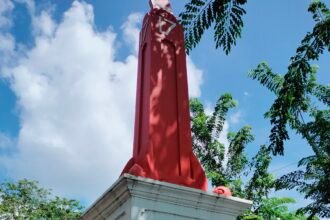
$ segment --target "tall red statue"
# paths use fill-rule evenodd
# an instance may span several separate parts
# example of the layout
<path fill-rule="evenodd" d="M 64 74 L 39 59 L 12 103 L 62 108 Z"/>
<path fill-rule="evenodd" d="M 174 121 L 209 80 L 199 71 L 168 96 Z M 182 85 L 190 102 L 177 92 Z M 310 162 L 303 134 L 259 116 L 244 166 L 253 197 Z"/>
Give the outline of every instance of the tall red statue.
<path fill-rule="evenodd" d="M 186 62 L 183 30 L 172 13 L 168 0 L 150 0 L 151 11 L 144 18 L 142 31 L 140 33 L 138 77 L 135 121 L 134 148 L 133 156 L 127 164 L 122 173 L 128 173 L 134 175 L 186 186 L 207 191 L 207 180 L 204 172 L 199 162 L 192 151 L 192 146 L 189 105 Z"/>

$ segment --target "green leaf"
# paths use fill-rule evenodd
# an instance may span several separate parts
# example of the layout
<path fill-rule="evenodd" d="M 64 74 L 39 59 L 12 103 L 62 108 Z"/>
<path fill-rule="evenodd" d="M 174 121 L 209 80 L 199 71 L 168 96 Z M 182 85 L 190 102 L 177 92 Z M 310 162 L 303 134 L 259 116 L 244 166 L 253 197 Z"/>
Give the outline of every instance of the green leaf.
<path fill-rule="evenodd" d="M 209 29 L 214 24 L 216 48 L 223 48 L 223 49 L 227 55 L 231 50 L 232 46 L 236 45 L 237 38 L 240 38 L 243 26 L 243 20 L 242 18 L 246 12 L 242 7 L 247 1 L 245 0 L 190 0 L 185 6 L 185 11 L 179 14 L 181 25 L 182 23 L 185 33 L 185 40 L 186 50 L 188 54 L 200 42 L 205 31 Z"/>
<path fill-rule="evenodd" d="M 70 200 L 63 198 L 56 197 L 53 200 L 51 197 L 50 191 L 39 187 L 37 182 L 24 179 L 14 183 L 8 182 L 4 182 L 0 184 L 0 216 L 6 216 L 6 219 L 79 219 L 83 208 L 78 201 L 74 200 Z"/>

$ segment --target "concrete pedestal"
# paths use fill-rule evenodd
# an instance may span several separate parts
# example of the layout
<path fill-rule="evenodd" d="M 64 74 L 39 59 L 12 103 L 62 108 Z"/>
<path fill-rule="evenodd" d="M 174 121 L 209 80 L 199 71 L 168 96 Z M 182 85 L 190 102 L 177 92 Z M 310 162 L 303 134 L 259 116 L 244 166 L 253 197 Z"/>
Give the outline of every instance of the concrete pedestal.
<path fill-rule="evenodd" d="M 235 220 L 237 216 L 241 214 L 247 209 L 251 207 L 252 202 L 237 198 L 220 196 L 215 194 L 181 186 L 128 175 L 124 175 L 84 213 L 82 220 L 143 220 L 187 220 L 191 219 L 200 220 Z"/>

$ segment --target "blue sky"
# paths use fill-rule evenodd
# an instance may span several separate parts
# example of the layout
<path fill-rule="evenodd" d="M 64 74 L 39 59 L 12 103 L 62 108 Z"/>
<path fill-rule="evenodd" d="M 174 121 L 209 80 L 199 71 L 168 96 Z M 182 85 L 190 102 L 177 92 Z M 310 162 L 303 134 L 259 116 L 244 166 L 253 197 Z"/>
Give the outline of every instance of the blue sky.
<path fill-rule="evenodd" d="M 34 178 L 59 193 L 83 199 L 87 204 L 106 189 L 117 177 L 130 152 L 133 127 L 136 65 L 137 61 L 135 51 L 136 37 L 135 33 L 140 27 L 141 16 L 150 9 L 146 1 L 116 0 L 88 0 L 73 7 L 71 0 L 39 0 L 34 2 L 30 0 L 4 1 L 13 6 L 0 19 L 6 19 L 9 23 L 0 27 L 0 37 L 5 36 L 8 41 L 0 41 L 0 56 L 9 57 L 7 62 L 0 62 L 0 159 L 4 161 L 0 169 L 0 179 Z M 290 58 L 306 33 L 312 30 L 314 23 L 311 16 L 307 11 L 309 0 L 296 0 L 284 1 L 270 0 L 268 1 L 249 1 L 245 8 L 247 12 L 243 34 L 237 45 L 228 56 L 214 47 L 212 31 L 207 32 L 198 47 L 193 50 L 190 56 L 189 66 L 191 78 L 190 92 L 201 98 L 205 105 L 211 107 L 220 95 L 229 91 L 239 103 L 238 107 L 229 114 L 228 129 L 234 131 L 247 124 L 252 126 L 256 139 L 248 148 L 248 154 L 253 155 L 261 144 L 267 144 L 270 127 L 269 122 L 262 117 L 275 98 L 269 91 L 247 77 L 247 72 L 263 61 L 267 61 L 276 73 L 285 73 Z M 294 163 L 311 152 L 304 141 L 292 133 L 292 138 L 286 145 L 285 157 L 276 157 L 271 168 L 276 176 L 295 169 Z M 317 63 L 320 67 L 318 77 L 319 83 L 330 84 L 330 78 L 327 72 L 330 68 L 329 54 L 324 54 Z M 172 0 L 172 6 L 176 15 L 183 9 L 185 1 Z M 97 80 L 97 76 L 114 79 L 108 84 Z M 5 42 L 14 44 L 15 48 L 3 50 Z M 92 185 L 96 188 L 92 193 L 84 193 Z M 111 91 L 108 95 L 104 95 L 108 86 Z M 96 164 L 95 160 L 108 160 Z M 81 62 L 81 68 L 73 62 Z M 75 184 L 82 185 L 74 190 Z M 79 37 L 71 36 L 79 32 Z M 86 51 L 92 50 L 89 57 Z M 81 71 L 82 77 L 85 81 L 79 79 Z M 300 204 L 304 203 L 300 198 Z"/>

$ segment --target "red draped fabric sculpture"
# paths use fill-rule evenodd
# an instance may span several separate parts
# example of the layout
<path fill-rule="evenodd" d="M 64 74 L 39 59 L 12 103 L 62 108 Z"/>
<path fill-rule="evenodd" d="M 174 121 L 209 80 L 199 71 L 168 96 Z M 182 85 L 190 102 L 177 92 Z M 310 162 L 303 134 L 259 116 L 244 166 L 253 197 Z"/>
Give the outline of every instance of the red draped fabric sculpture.
<path fill-rule="evenodd" d="M 207 180 L 204 172 L 198 160 L 192 151 L 192 143 L 190 121 L 189 103 L 187 78 L 186 59 L 183 30 L 172 13 L 168 0 L 151 0 L 150 2 L 152 9 L 145 17 L 143 23 L 143 27 L 140 33 L 138 74 L 134 139 L 134 149 L 133 156 L 124 168 L 122 174 L 127 173 L 134 175 L 157 180 L 186 186 L 207 191 Z"/>

